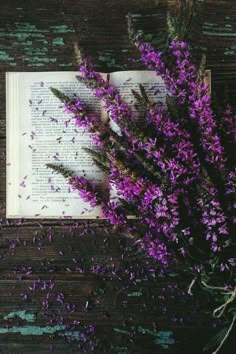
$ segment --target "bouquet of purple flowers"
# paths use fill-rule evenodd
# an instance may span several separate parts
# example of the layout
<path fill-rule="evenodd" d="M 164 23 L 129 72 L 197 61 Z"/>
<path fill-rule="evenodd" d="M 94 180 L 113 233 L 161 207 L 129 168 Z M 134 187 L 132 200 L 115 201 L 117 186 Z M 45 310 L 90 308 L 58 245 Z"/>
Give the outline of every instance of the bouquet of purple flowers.
<path fill-rule="evenodd" d="M 194 293 L 193 286 L 197 286 L 213 295 L 216 305 L 213 316 L 224 319 L 225 324 L 229 324 L 213 344 L 219 346 L 214 353 L 219 351 L 230 332 L 236 320 L 235 253 L 235 241 L 233 237 L 233 231 L 236 220 L 235 215 L 236 170 L 235 158 L 232 153 L 236 140 L 236 117 L 228 104 L 220 115 L 213 111 L 207 84 L 203 80 L 205 67 L 203 60 L 199 67 L 194 63 L 187 42 L 173 39 L 165 50 L 156 50 L 148 43 L 143 43 L 141 37 L 129 26 L 130 38 L 140 52 L 142 61 L 147 68 L 155 71 L 164 81 L 167 90 L 166 105 L 152 103 L 142 85 L 139 92 L 132 92 L 139 106 L 145 113 L 145 120 L 141 128 L 131 107 L 123 101 L 117 89 L 101 77 L 87 58 L 83 60 L 79 69 L 81 74 L 77 78 L 91 89 L 95 96 L 102 100 L 111 120 L 119 126 L 119 132 L 114 131 L 108 122 L 102 122 L 100 118 L 91 112 L 79 98 L 72 99 L 56 89 L 52 88 L 52 92 L 64 103 L 65 110 L 73 117 L 76 125 L 82 127 L 90 133 L 99 150 L 90 150 L 95 164 L 108 175 L 110 188 L 116 188 L 118 198 L 108 200 L 101 195 L 96 185 L 82 176 L 78 176 L 60 166 L 47 165 L 68 178 L 69 185 L 79 193 L 83 200 L 90 203 L 92 207 L 100 205 L 104 216 L 112 225 L 118 225 L 120 229 L 160 264 L 163 270 L 181 264 L 190 280 L 189 295 Z M 129 220 L 127 215 L 135 215 L 135 220 Z"/>

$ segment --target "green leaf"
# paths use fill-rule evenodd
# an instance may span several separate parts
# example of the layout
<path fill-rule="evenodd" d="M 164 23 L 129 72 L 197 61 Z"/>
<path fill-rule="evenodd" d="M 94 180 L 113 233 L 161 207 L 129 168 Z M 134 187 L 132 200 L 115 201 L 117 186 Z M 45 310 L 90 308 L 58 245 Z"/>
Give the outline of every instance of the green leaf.
<path fill-rule="evenodd" d="M 140 88 L 141 95 L 143 99 L 147 104 L 151 102 L 150 101 L 147 94 L 145 89 L 143 85 L 141 84 L 139 84 L 139 88 Z"/>
<path fill-rule="evenodd" d="M 203 349 L 203 351 L 206 351 L 212 348 L 213 347 L 217 347 L 221 342 L 225 336 L 228 330 L 228 328 L 227 327 L 223 327 L 208 343 Z"/>
<path fill-rule="evenodd" d="M 52 87 L 50 87 L 51 92 L 62 102 L 64 103 L 65 102 L 70 102 L 70 98 L 67 96 L 61 91 L 56 88 Z"/>
<path fill-rule="evenodd" d="M 132 89 L 131 90 L 131 91 L 136 100 L 140 103 L 143 103 L 143 98 L 142 97 L 136 90 Z"/>
<path fill-rule="evenodd" d="M 62 166 L 64 165 L 60 164 L 62 165 L 56 165 L 51 163 L 47 163 L 49 164 L 46 164 L 46 167 L 51 169 L 55 172 L 61 175 L 65 178 L 71 178 L 73 176 L 74 172 L 73 172 L 68 169 Z"/>

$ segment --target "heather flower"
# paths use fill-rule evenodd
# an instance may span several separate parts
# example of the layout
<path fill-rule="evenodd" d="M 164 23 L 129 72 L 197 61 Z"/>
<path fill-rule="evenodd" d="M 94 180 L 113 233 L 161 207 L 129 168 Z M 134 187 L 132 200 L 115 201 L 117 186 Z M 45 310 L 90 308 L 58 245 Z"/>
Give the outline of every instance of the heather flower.
<path fill-rule="evenodd" d="M 87 113 L 87 110 L 86 105 L 81 102 L 80 99 L 76 99 L 69 102 L 70 103 L 65 103 L 64 107 L 66 112 L 71 114 L 75 121 L 75 125 L 81 128 L 84 128 L 86 132 L 91 133 L 92 133 L 92 139 L 95 144 L 101 148 L 103 145 L 103 136 L 106 132 L 106 128 L 105 127 L 98 116 L 92 113 Z"/>
<path fill-rule="evenodd" d="M 140 203 L 137 207 L 141 218 L 145 224 L 149 225 L 155 231 L 156 235 L 165 235 L 165 240 L 167 243 L 167 240 L 174 243 L 178 243 L 178 238 L 176 230 L 179 224 L 179 210 L 178 199 L 177 195 L 173 194 L 164 194 L 159 187 L 152 186 L 147 186 L 146 191 L 143 198 L 140 199 Z"/>
<path fill-rule="evenodd" d="M 79 127 L 84 128 L 85 132 L 91 133 L 94 143 L 101 148 L 104 146 L 104 136 L 106 136 L 108 127 L 103 124 L 101 120 L 97 115 L 93 113 L 89 113 L 87 105 L 80 100 L 80 98 L 74 98 L 72 99 L 65 95 L 60 91 L 52 87 L 51 90 L 57 98 L 59 98 L 64 105 L 64 111 L 71 115 L 75 121 L 75 125 Z"/>
<path fill-rule="evenodd" d="M 160 264 L 162 269 L 169 267 L 172 262 L 184 257 L 186 261 L 184 270 L 194 275 L 188 294 L 193 294 L 191 290 L 196 282 L 212 291 L 218 287 L 206 285 L 202 279 L 207 279 L 212 276 L 214 285 L 221 273 L 232 276 L 236 261 L 230 254 L 232 223 L 236 221 L 234 216 L 235 200 L 235 171 L 230 169 L 231 159 L 226 157 L 227 150 L 222 144 L 226 139 L 231 145 L 235 140 L 235 118 L 229 105 L 225 110 L 222 123 L 223 137 L 221 141 L 215 116 L 211 107 L 211 99 L 208 93 L 208 86 L 202 82 L 201 72 L 193 62 L 187 43 L 176 40 L 172 41 L 165 52 L 157 51 L 148 43 L 142 43 L 139 37 L 131 33 L 132 38 L 141 53 L 141 59 L 146 66 L 162 77 L 168 91 L 167 106 L 152 103 L 147 99 L 143 105 L 146 110 L 146 118 L 141 130 L 136 123 L 136 117 L 131 107 L 123 101 L 118 90 L 97 73 L 88 59 L 84 60 L 80 68 L 81 76 L 77 78 L 90 87 L 96 97 L 102 100 L 110 118 L 118 125 L 119 133 L 113 132 L 111 126 L 103 126 L 97 116 L 87 112 L 87 108 L 79 99 L 65 100 L 65 110 L 75 118 L 75 124 L 92 133 L 94 142 L 102 148 L 102 159 L 97 161 L 108 175 L 109 187 L 116 190 L 117 196 L 108 200 L 101 200 L 97 193 L 95 184 L 82 177 L 70 177 L 69 183 L 72 188 L 78 191 L 83 200 L 93 207 L 101 204 L 102 216 L 114 225 L 120 225 L 134 238 L 137 245 Z M 106 274 L 106 267 L 95 264 L 91 270 L 98 274 Z M 137 216 L 136 225 L 130 227 L 127 218 L 130 213 Z M 224 311 L 235 298 L 231 297 L 226 303 L 218 308 Z M 64 298 L 57 294 L 56 300 L 64 304 Z M 65 306 L 68 312 L 74 312 L 74 306 Z M 85 272 L 82 267 L 76 266 L 76 271 Z M 145 95 L 140 88 L 141 102 Z M 93 157 L 99 155 L 93 150 Z M 136 93 L 137 101 L 140 94 Z M 88 308 L 87 301 L 84 309 Z M 40 287 L 37 283 L 33 287 Z M 42 305 L 47 308 L 46 302 Z"/>
<path fill-rule="evenodd" d="M 94 183 L 87 181 L 84 177 L 78 176 L 74 176 L 70 178 L 69 183 L 73 190 L 78 190 L 79 192 L 80 197 L 82 198 L 84 202 L 88 202 L 93 207 L 95 207 L 100 204 L 99 198 L 96 191 L 96 187 Z"/>
<path fill-rule="evenodd" d="M 56 294 L 56 300 L 62 304 L 64 303 L 64 294 L 60 292 Z"/>
<path fill-rule="evenodd" d="M 160 51 L 155 51 L 151 45 L 150 43 L 142 43 L 137 39 L 135 43 L 141 53 L 141 59 L 143 62 L 149 69 L 154 70 L 160 75 L 166 77 L 166 74 L 168 74 L 168 69 L 167 71 L 166 66 L 163 59 L 163 53 Z"/>
<path fill-rule="evenodd" d="M 193 93 L 190 102 L 189 110 L 190 116 L 197 123 L 200 135 L 200 140 L 202 148 L 205 153 L 205 160 L 216 169 L 223 170 L 225 169 L 225 165 L 226 159 L 223 148 L 221 144 L 220 138 L 216 131 L 216 122 L 210 105 L 211 103 L 211 99 L 207 92 L 208 88 L 206 84 L 198 87 Z"/>
<path fill-rule="evenodd" d="M 94 68 L 89 59 L 85 59 L 80 67 L 80 73 L 82 74 L 82 78 L 86 84 L 93 90 L 95 96 L 103 99 L 104 103 L 105 103 L 105 107 L 111 118 L 115 123 L 119 124 L 121 128 L 126 127 L 128 123 L 134 121 L 135 116 L 134 113 L 129 105 L 123 101 L 117 89 L 102 78 L 102 76 L 95 72 Z M 77 77 L 79 79 L 81 78 Z"/>
<path fill-rule="evenodd" d="M 13 250 L 16 249 L 17 245 L 18 244 L 14 241 L 16 240 L 9 240 L 8 242 L 8 246 L 9 250 Z"/>
<path fill-rule="evenodd" d="M 236 195 L 236 170 L 233 170 L 229 172 L 226 178 L 226 185 L 225 183 L 226 191 L 226 195 L 234 195 L 232 196 Z"/>
<path fill-rule="evenodd" d="M 205 184 L 203 187 L 207 196 L 205 195 L 198 198 L 197 202 L 200 207 L 201 211 L 201 222 L 204 226 L 205 238 L 210 242 L 211 246 L 211 250 L 214 252 L 220 252 L 223 244 L 225 243 L 226 237 L 229 233 L 227 222 L 227 218 L 224 213 L 218 200 L 217 196 L 217 192 L 214 186 L 210 185 L 205 180 Z"/>
<path fill-rule="evenodd" d="M 122 98 L 118 90 L 96 72 L 88 58 L 83 61 L 78 79 L 86 84 L 97 98 L 102 100 L 110 118 L 118 127 L 119 132 L 113 131 L 111 125 L 102 126 L 100 120 L 94 115 L 89 113 L 85 105 L 77 98 L 66 102 L 65 109 L 74 118 L 77 125 L 85 128 L 86 132 L 93 133 L 93 141 L 102 148 L 101 153 L 102 159 L 97 161 L 107 174 L 110 188 L 116 191 L 116 197 L 105 200 L 101 200 L 93 183 L 89 182 L 83 177 L 71 177 L 69 182 L 72 188 L 77 190 L 84 201 L 89 202 L 92 207 L 101 204 L 102 216 L 114 225 L 119 225 L 135 239 L 135 243 L 165 269 L 179 258 L 186 260 L 185 267 L 194 276 L 190 291 L 196 281 L 203 285 L 202 279 L 206 279 L 217 271 L 217 276 L 212 279 L 216 282 L 221 273 L 225 276 L 233 274 L 232 270 L 235 265 L 235 260 L 230 253 L 232 224 L 236 221 L 234 214 L 235 202 L 235 172 L 230 166 L 233 159 L 226 157 L 230 146 L 235 140 L 235 119 L 231 107 L 227 106 L 223 116 L 221 141 L 219 126 L 211 106 L 211 99 L 208 86 L 202 82 L 202 68 L 198 69 L 193 62 L 187 43 L 179 40 L 171 41 L 165 52 L 157 51 L 148 43 L 142 43 L 139 36 L 132 34 L 132 38 L 141 53 L 141 59 L 146 66 L 162 77 L 169 94 L 166 101 L 166 105 L 153 103 L 146 97 L 144 88 L 134 95 L 145 112 L 145 120 L 142 124 L 142 130 L 136 122 L 136 116 L 133 110 Z M 93 271 L 100 274 L 105 274 L 106 268 L 94 264 Z M 135 226 L 129 223 L 126 217 L 131 214 L 137 216 Z M 76 271 L 85 272 L 83 268 L 76 266 Z M 97 152 L 93 151 L 93 157 L 97 158 Z M 225 147 L 221 144 L 227 140 Z"/>
<path fill-rule="evenodd" d="M 83 78 L 86 79 L 97 81 L 99 83 L 103 84 L 104 81 L 101 75 L 95 71 L 94 70 L 93 64 L 87 59 L 83 59 L 82 63 L 80 66 L 80 72 Z"/>
<path fill-rule="evenodd" d="M 225 111 L 223 113 L 222 118 L 223 124 L 222 128 L 227 138 L 227 142 L 230 143 L 235 144 L 236 142 L 236 115 L 233 113 L 232 108 L 229 104 L 226 107 Z"/>
<path fill-rule="evenodd" d="M 184 103 L 189 104 L 189 111 L 190 117 L 196 121 L 196 126 L 199 131 L 201 144 L 204 152 L 206 161 L 217 169 L 222 170 L 225 168 L 225 157 L 223 148 L 221 144 L 220 139 L 216 131 L 216 124 L 211 107 L 210 106 L 211 100 L 207 93 L 208 89 L 207 85 L 198 83 L 196 67 L 190 61 L 191 57 L 189 52 L 187 43 L 176 41 L 172 41 L 169 47 L 170 52 L 175 57 L 176 61 L 171 70 L 167 69 L 162 59 L 162 53 L 153 49 L 151 45 L 147 44 L 141 44 L 138 40 L 136 43 L 141 53 L 141 59 L 148 68 L 156 71 L 156 73 L 162 77 L 169 92 L 177 98 L 180 104 Z"/>
<path fill-rule="evenodd" d="M 173 121 L 168 113 L 161 107 L 157 107 L 157 110 L 151 109 L 147 112 L 147 123 L 153 127 L 154 125 L 158 138 L 155 138 L 161 141 L 161 145 L 165 145 L 166 149 L 159 144 L 157 152 L 161 154 L 153 156 L 160 157 L 164 155 L 165 159 L 159 160 L 159 166 L 164 173 L 168 173 L 169 179 L 173 186 L 182 183 L 189 185 L 199 177 L 200 171 L 200 162 L 194 147 L 191 141 L 191 135 L 184 129 L 180 127 L 179 123 Z"/>
<path fill-rule="evenodd" d="M 153 235 L 149 230 L 145 235 L 141 243 L 141 248 L 145 250 L 149 255 L 158 261 L 161 265 L 165 266 L 169 265 L 169 254 L 167 249 L 166 244 L 158 239 L 157 235 Z"/>
<path fill-rule="evenodd" d="M 171 69 L 171 74 L 174 83 L 173 87 L 171 91 L 177 98 L 179 102 L 183 103 L 187 100 L 189 95 L 191 95 L 192 89 L 196 85 L 197 77 L 197 69 L 195 65 L 191 61 L 191 57 L 187 43 L 182 41 L 173 40 L 170 44 L 169 48 L 170 52 L 173 56 L 175 58 L 175 62 Z"/>
<path fill-rule="evenodd" d="M 153 47 L 148 43 L 143 43 L 137 38 L 134 42 L 138 48 L 141 53 L 141 59 L 146 66 L 150 69 L 156 71 L 157 74 L 161 76 L 165 83 L 166 87 L 170 94 L 174 95 L 178 98 L 181 103 L 183 103 L 188 93 L 187 87 L 189 81 L 189 85 L 196 80 L 197 75 L 196 71 L 196 67 L 192 64 L 191 65 L 189 59 L 190 55 L 187 43 L 183 42 L 176 41 L 172 41 L 169 47 L 169 51 L 173 56 L 176 60 L 176 65 L 172 65 L 171 67 L 167 67 L 165 60 L 161 51 L 155 51 Z"/>
<path fill-rule="evenodd" d="M 235 199 L 236 195 L 236 171 L 234 170 L 230 171 L 229 171 L 226 177 L 225 190 L 226 205 L 229 218 L 229 219 L 232 224 L 236 224 L 236 216 L 235 218 L 236 203 Z"/>
<path fill-rule="evenodd" d="M 104 201 L 102 204 L 102 211 L 105 218 L 107 218 L 112 225 L 121 225 L 125 223 L 126 223 L 127 219 L 126 216 L 121 207 L 117 202 L 113 202 L 112 201 L 105 203 Z"/>
<path fill-rule="evenodd" d="M 220 263 L 218 267 L 221 273 L 222 272 L 229 272 L 233 270 L 234 272 L 236 265 L 236 258 L 230 258 L 224 261 L 225 262 Z"/>
<path fill-rule="evenodd" d="M 135 180 L 129 176 L 123 176 L 121 175 L 118 181 L 111 178 L 110 183 L 115 186 L 115 188 L 117 191 L 118 196 L 122 196 L 126 201 L 133 201 L 137 200 L 137 198 L 141 193 L 143 189 L 143 179 L 141 178 Z"/>
<path fill-rule="evenodd" d="M 159 198 L 160 198 L 163 196 L 163 192 L 162 192 L 161 188 L 155 185 L 151 185 L 151 183 L 145 191 L 142 200 L 142 204 L 145 208 L 151 205 L 152 205 L 153 202 Z"/>

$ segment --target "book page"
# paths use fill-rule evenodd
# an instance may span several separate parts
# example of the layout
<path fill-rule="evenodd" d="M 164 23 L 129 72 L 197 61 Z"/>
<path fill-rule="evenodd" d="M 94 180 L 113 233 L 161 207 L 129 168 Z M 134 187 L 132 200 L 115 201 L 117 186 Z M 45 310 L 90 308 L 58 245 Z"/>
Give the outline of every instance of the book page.
<path fill-rule="evenodd" d="M 63 111 L 63 105 L 50 91 L 50 87 L 58 88 L 70 97 L 77 95 L 88 105 L 90 110 L 101 116 L 101 104 L 84 85 L 76 79 L 77 72 L 41 72 L 39 73 L 8 73 L 8 87 L 7 91 L 9 98 L 7 104 L 12 105 L 16 102 L 17 109 L 9 109 L 8 116 L 9 125 L 8 134 L 8 152 L 7 204 L 7 217 L 24 217 L 43 218 L 47 217 L 68 218 L 93 218 L 98 216 L 102 213 L 99 207 L 93 209 L 79 197 L 78 191 L 72 191 L 64 177 L 54 173 L 46 167 L 47 162 L 61 165 L 71 170 L 102 186 L 104 181 L 104 175 L 94 164 L 89 154 L 84 151 L 83 147 L 95 148 L 91 138 L 91 134 L 85 133 L 83 128 L 76 127 L 72 117 Z"/>
<path fill-rule="evenodd" d="M 155 102 L 165 103 L 166 95 L 166 89 L 163 81 L 161 77 L 156 75 L 155 71 L 140 70 L 142 71 L 121 71 L 115 72 L 110 74 L 110 83 L 117 87 L 122 97 L 125 102 L 131 104 L 137 115 L 137 106 L 136 108 L 137 100 L 133 95 L 131 91 L 132 89 L 140 93 L 139 85 L 142 84 L 151 102 Z M 141 120 L 144 119 L 144 112 L 141 112 L 137 118 Z"/>

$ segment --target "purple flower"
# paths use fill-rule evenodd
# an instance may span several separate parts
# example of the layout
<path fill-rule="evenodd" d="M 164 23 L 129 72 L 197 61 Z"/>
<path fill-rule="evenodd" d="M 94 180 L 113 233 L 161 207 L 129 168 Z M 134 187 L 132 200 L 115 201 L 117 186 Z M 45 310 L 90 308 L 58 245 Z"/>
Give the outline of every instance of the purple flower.
<path fill-rule="evenodd" d="M 220 138 L 216 132 L 216 124 L 214 116 L 212 110 L 210 106 L 211 100 L 207 93 L 208 88 L 205 84 L 197 87 L 193 94 L 191 99 L 189 109 L 191 119 L 192 118 L 197 122 L 200 133 L 200 139 L 203 150 L 205 153 L 205 160 L 215 168 L 221 170 L 225 169 L 226 156 L 225 158 L 224 150 L 221 144 Z"/>
<path fill-rule="evenodd" d="M 165 174 L 168 174 L 170 182 L 174 185 L 185 183 L 187 185 L 198 179 L 200 172 L 200 162 L 193 145 L 191 141 L 191 135 L 176 122 L 170 116 L 162 107 L 157 107 L 156 110 L 152 108 L 147 113 L 147 123 L 155 128 L 158 138 L 162 143 L 165 142 L 165 148 L 162 146 L 158 146 L 158 155 L 154 152 L 155 146 L 154 144 L 152 150 L 152 156 L 149 148 L 149 157 L 154 157 L 158 165 Z"/>
<path fill-rule="evenodd" d="M 79 192 L 80 197 L 82 198 L 84 202 L 89 202 L 92 207 L 95 207 L 100 204 L 100 202 L 96 191 L 96 187 L 94 183 L 87 181 L 84 177 L 78 176 L 73 176 L 69 181 L 69 185 L 71 186 L 73 190 L 78 190 Z"/>
<path fill-rule="evenodd" d="M 160 51 L 156 51 L 148 44 L 144 44 L 136 43 L 142 54 L 141 57 L 144 63 L 149 68 L 156 71 L 156 73 L 162 77 L 170 93 L 175 96 L 180 104 L 185 103 L 189 105 L 189 116 L 196 121 L 196 126 L 200 134 L 200 139 L 205 156 L 206 161 L 217 169 L 222 170 L 225 168 L 225 163 L 226 159 L 224 153 L 220 140 L 215 128 L 216 124 L 210 104 L 211 104 L 211 99 L 208 94 L 208 85 L 198 83 L 196 66 L 192 64 L 190 55 L 187 43 L 176 41 L 172 41 L 169 48 L 171 54 L 176 58 L 176 62 L 172 67 L 167 69 L 162 59 L 162 54 Z"/>
<path fill-rule="evenodd" d="M 102 210 L 104 217 L 108 219 L 111 224 L 116 225 L 121 225 L 125 223 L 126 223 L 127 219 L 125 214 L 122 210 L 121 207 L 117 202 L 113 202 L 111 202 L 113 201 L 105 203 L 104 201 L 102 205 Z"/>
<path fill-rule="evenodd" d="M 157 260 L 161 265 L 165 266 L 169 265 L 169 261 L 168 259 L 169 255 L 166 244 L 158 239 L 157 235 L 151 235 L 153 234 L 149 231 L 148 231 L 143 239 L 141 243 L 141 248 L 146 251 L 149 255 Z"/>
<path fill-rule="evenodd" d="M 92 89 L 95 96 L 101 98 L 105 102 L 105 107 L 111 118 L 116 123 L 120 125 L 120 128 L 127 127 L 127 123 L 134 121 L 135 117 L 134 113 L 129 105 L 123 101 L 117 89 L 102 78 L 102 76 L 94 70 L 93 66 L 89 59 L 85 59 L 80 67 L 80 72 L 82 73 L 82 77 L 87 85 Z"/>
<path fill-rule="evenodd" d="M 64 294 L 60 292 L 56 294 L 56 300 L 62 304 L 64 303 Z"/>
<path fill-rule="evenodd" d="M 217 192 L 214 186 L 209 184 L 207 181 L 203 181 L 202 186 L 203 190 L 205 190 L 208 196 L 200 197 L 197 202 L 200 207 L 201 213 L 201 222 L 204 227 L 205 234 L 206 240 L 210 241 L 212 251 L 217 252 L 221 251 L 222 245 L 225 240 L 226 235 L 228 235 L 229 231 L 227 225 L 227 218 L 225 215 L 217 198 Z"/>
<path fill-rule="evenodd" d="M 233 113 L 232 108 L 230 105 L 227 105 L 225 110 L 223 113 L 223 130 L 228 140 L 232 143 L 236 143 L 236 115 Z"/>

